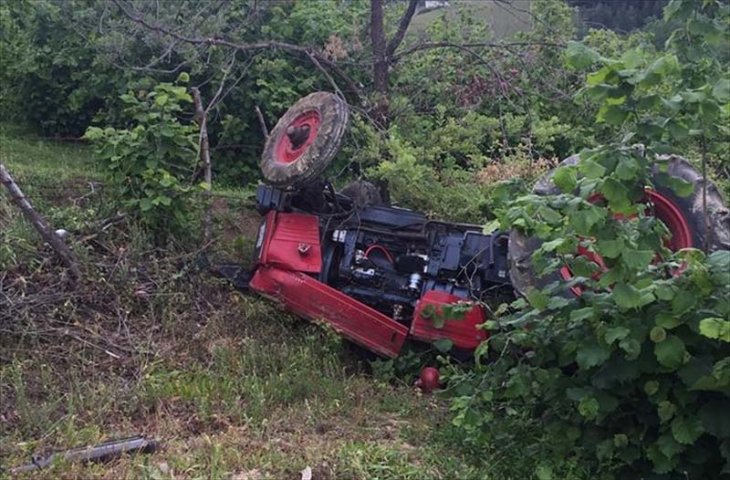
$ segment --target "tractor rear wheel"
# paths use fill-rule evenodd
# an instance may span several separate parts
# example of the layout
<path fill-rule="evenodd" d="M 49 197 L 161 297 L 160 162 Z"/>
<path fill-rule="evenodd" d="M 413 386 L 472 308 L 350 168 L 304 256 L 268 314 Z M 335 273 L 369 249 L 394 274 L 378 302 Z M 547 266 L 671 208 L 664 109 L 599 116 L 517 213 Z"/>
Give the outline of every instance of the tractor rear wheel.
<path fill-rule="evenodd" d="M 652 213 L 666 225 L 671 235 L 667 244 L 670 249 L 675 251 L 685 248 L 697 248 L 710 252 L 718 250 L 730 250 L 730 212 L 725 204 L 717 187 L 711 181 L 707 180 L 684 158 L 677 156 L 672 156 L 665 159 L 668 163 L 667 175 L 687 181 L 694 185 L 693 191 L 689 196 L 681 197 L 669 187 L 656 182 L 656 188 L 646 190 L 646 199 Z M 568 280 L 572 276 L 567 268 L 539 277 L 532 266 L 532 255 L 543 243 L 535 237 L 529 237 L 514 229 L 510 234 L 509 245 L 510 277 L 516 291 L 524 296 L 530 288 L 541 289 L 554 282 L 561 280 Z M 536 183 L 533 192 L 539 195 L 547 195 L 561 193 L 552 180 L 554 169 Z M 580 161 L 577 155 L 565 159 L 560 165 L 575 165 Z M 578 294 L 580 290 L 574 288 L 569 294 Z"/>

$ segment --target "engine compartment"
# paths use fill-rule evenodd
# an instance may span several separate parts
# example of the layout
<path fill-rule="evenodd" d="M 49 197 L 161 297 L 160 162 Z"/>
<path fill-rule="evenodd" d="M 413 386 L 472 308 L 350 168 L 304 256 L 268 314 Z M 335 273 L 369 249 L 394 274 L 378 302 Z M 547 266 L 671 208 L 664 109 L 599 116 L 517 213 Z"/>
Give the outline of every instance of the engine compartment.
<path fill-rule="evenodd" d="M 507 236 L 503 234 L 484 234 L 479 226 L 474 225 L 447 223 L 428 219 L 422 214 L 394 207 L 372 206 L 360 210 L 336 229 L 322 225 L 324 243 L 323 248 L 324 263 L 322 281 L 332 286 L 402 323 L 408 325 L 413 317 L 418 300 L 430 291 L 439 291 L 466 300 L 481 300 L 484 291 L 509 285 L 507 258 Z"/>

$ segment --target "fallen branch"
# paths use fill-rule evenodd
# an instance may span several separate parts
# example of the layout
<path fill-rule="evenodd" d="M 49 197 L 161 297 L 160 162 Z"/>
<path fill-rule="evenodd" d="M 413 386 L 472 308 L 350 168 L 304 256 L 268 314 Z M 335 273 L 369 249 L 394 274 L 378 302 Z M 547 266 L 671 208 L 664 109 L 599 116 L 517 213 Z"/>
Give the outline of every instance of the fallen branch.
<path fill-rule="evenodd" d="M 69 270 L 70 275 L 73 285 L 82 277 L 74 254 L 59 236 L 58 237 L 42 216 L 35 211 L 32 206 L 19 187 L 15 182 L 4 165 L 0 163 L 0 181 L 7 189 L 11 198 L 18 206 L 22 212 L 28 219 L 41 236 L 55 251 Z"/>

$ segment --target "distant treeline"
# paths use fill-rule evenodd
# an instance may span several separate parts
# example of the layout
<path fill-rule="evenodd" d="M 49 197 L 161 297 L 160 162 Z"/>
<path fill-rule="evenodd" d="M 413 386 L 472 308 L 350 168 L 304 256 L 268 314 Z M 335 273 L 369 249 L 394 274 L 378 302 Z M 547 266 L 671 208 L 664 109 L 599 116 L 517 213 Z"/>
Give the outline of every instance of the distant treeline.
<path fill-rule="evenodd" d="M 580 20 L 584 30 L 591 28 L 606 28 L 620 32 L 627 32 L 643 26 L 652 20 L 661 17 L 668 0 L 567 0 L 568 4 L 578 7 Z"/>

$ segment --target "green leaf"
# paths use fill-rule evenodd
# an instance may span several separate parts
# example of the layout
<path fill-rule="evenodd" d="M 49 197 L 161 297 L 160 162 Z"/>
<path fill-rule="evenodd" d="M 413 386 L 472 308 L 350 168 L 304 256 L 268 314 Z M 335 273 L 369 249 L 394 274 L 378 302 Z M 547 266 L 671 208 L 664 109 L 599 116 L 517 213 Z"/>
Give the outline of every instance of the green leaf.
<path fill-rule="evenodd" d="M 666 338 L 667 334 L 665 329 L 658 326 L 656 326 L 651 329 L 650 334 L 650 338 L 652 342 L 657 343 L 664 341 Z"/>
<path fill-rule="evenodd" d="M 657 406 L 657 413 L 659 417 L 661 423 L 665 423 L 669 421 L 673 417 L 677 410 L 676 406 L 672 402 L 664 400 L 660 402 Z"/>
<path fill-rule="evenodd" d="M 485 224 L 482 228 L 482 232 L 485 234 L 490 234 L 495 231 L 499 229 L 500 225 L 500 221 L 495 219 Z"/>
<path fill-rule="evenodd" d="M 697 295 L 693 292 L 686 290 L 680 290 L 675 296 L 672 301 L 672 312 L 676 315 L 680 315 L 684 313 L 696 305 L 697 301 Z"/>
<path fill-rule="evenodd" d="M 613 442 L 615 447 L 620 448 L 626 447 L 628 444 L 628 436 L 625 434 L 615 434 L 613 438 Z"/>
<path fill-rule="evenodd" d="M 632 285 L 624 283 L 618 283 L 613 289 L 613 297 L 615 302 L 619 308 L 626 310 L 638 307 L 642 303 L 641 292 Z"/>
<path fill-rule="evenodd" d="M 572 192 L 575 188 L 577 183 L 577 171 L 576 167 L 570 166 L 565 166 L 557 169 L 551 179 L 560 190 L 566 193 Z"/>
<path fill-rule="evenodd" d="M 580 42 L 573 41 L 569 41 L 565 52 L 568 66 L 577 70 L 581 70 L 590 66 L 599 61 L 601 57 L 599 53 Z"/>
<path fill-rule="evenodd" d="M 608 201 L 610 208 L 620 213 L 626 213 L 631 207 L 632 202 L 630 198 L 628 189 L 621 183 L 616 180 L 608 177 L 600 188 L 601 192 Z"/>
<path fill-rule="evenodd" d="M 585 370 L 604 363 L 610 356 L 610 349 L 604 345 L 596 343 L 588 343 L 581 346 L 578 350 L 576 356 L 576 360 L 579 366 Z"/>
<path fill-rule="evenodd" d="M 658 298 L 665 301 L 668 301 L 673 299 L 675 295 L 675 289 L 671 285 L 661 284 L 655 283 L 655 288 L 654 292 L 657 297 Z M 659 315 L 665 315 L 663 313 Z"/>
<path fill-rule="evenodd" d="M 625 249 L 625 244 L 623 239 L 612 239 L 610 240 L 599 240 L 597 243 L 597 249 L 599 253 L 603 256 L 607 258 L 618 258 Z"/>
<path fill-rule="evenodd" d="M 666 183 L 671 189 L 681 197 L 687 197 L 693 193 L 695 189 L 695 184 L 689 182 L 677 177 L 669 177 Z"/>
<path fill-rule="evenodd" d="M 730 415 L 728 415 L 728 410 L 726 402 L 720 399 L 716 399 L 710 401 L 703 406 L 698 413 L 700 419 L 702 423 L 704 430 L 718 438 L 730 438 Z"/>
<path fill-rule="evenodd" d="M 535 475 L 538 480 L 553 480 L 554 477 L 552 467 L 546 464 L 542 463 L 536 467 L 535 471 Z"/>
<path fill-rule="evenodd" d="M 612 327 L 607 329 L 604 335 L 605 340 L 609 345 L 617 340 L 621 340 L 625 338 L 629 335 L 630 331 L 627 327 L 618 326 L 616 327 Z"/>
<path fill-rule="evenodd" d="M 638 340 L 628 337 L 619 342 L 619 347 L 626 352 L 626 358 L 629 360 L 637 358 L 641 351 L 641 345 Z"/>
<path fill-rule="evenodd" d="M 618 126 L 622 125 L 629 115 L 629 111 L 621 106 L 619 105 L 611 105 L 606 103 L 597 111 L 596 120 L 599 123 L 607 123 L 610 125 L 614 125 Z"/>
<path fill-rule="evenodd" d="M 589 396 L 585 396 L 579 401 L 578 408 L 580 415 L 589 420 L 593 420 L 598 416 L 599 410 L 599 403 L 597 399 Z"/>
<path fill-rule="evenodd" d="M 605 209 L 595 206 L 589 206 L 582 210 L 576 211 L 571 215 L 569 220 L 573 228 L 580 233 L 588 233 L 591 229 L 595 225 L 605 218 Z"/>
<path fill-rule="evenodd" d="M 669 330 L 675 328 L 681 324 L 681 320 L 674 315 L 668 312 L 662 312 L 657 315 L 656 320 L 656 325 L 665 329 Z"/>
<path fill-rule="evenodd" d="M 674 461 L 662 453 L 658 445 L 654 444 L 649 447 L 646 451 L 646 455 L 653 465 L 653 471 L 658 474 L 664 474 L 669 473 L 673 468 L 676 461 Z"/>
<path fill-rule="evenodd" d="M 686 351 L 684 343 L 680 338 L 674 335 L 668 335 L 665 340 L 655 344 L 654 349 L 655 356 L 660 364 L 668 368 L 675 369 L 679 367 L 683 364 Z"/>
<path fill-rule="evenodd" d="M 700 417 L 688 417 L 678 417 L 673 420 L 671 424 L 671 429 L 673 437 L 678 443 L 686 445 L 692 444 L 701 436 L 704 431 Z"/>
<path fill-rule="evenodd" d="M 656 444 L 658 445 L 660 450 L 665 456 L 669 458 L 673 458 L 684 450 L 684 447 L 677 442 L 669 432 L 667 432 L 658 439 Z"/>
<path fill-rule="evenodd" d="M 531 288 L 527 291 L 526 296 L 528 301 L 532 307 L 539 311 L 543 311 L 548 305 L 549 301 L 549 297 L 539 290 L 534 288 Z"/>
<path fill-rule="evenodd" d="M 436 340 L 433 343 L 434 347 L 439 351 L 443 353 L 445 353 L 451 350 L 453 346 L 453 341 L 449 339 L 445 338 L 440 339 Z"/>
<path fill-rule="evenodd" d="M 574 310 L 570 313 L 570 319 L 572 322 L 576 322 L 588 319 L 594 317 L 594 312 L 592 307 L 588 307 Z"/>
<path fill-rule="evenodd" d="M 640 170 L 640 166 L 638 162 L 635 158 L 627 156 L 623 156 L 619 161 L 614 172 L 616 177 L 622 180 L 633 180 L 637 178 Z"/>
<path fill-rule="evenodd" d="M 628 249 L 623 251 L 622 258 L 626 266 L 634 270 L 643 270 L 652 262 L 656 255 L 652 250 L 632 250 Z"/>
<path fill-rule="evenodd" d="M 592 179 L 598 179 L 604 176 L 606 172 L 606 168 L 600 164 L 594 161 L 589 159 L 584 159 L 579 164 L 579 169 L 587 178 Z"/>
<path fill-rule="evenodd" d="M 724 103 L 730 101 L 730 79 L 726 78 L 721 78 L 713 87 L 712 91 L 712 95 L 719 101 Z"/>
<path fill-rule="evenodd" d="M 701 320 L 699 325 L 700 333 L 704 336 L 713 339 L 717 339 L 730 344 L 730 321 L 714 317 L 710 317 Z"/>
<path fill-rule="evenodd" d="M 155 104 L 159 106 L 164 106 L 167 102 L 169 100 L 169 96 L 166 94 L 160 94 L 155 97 Z"/>
<path fill-rule="evenodd" d="M 172 201 L 172 199 L 170 197 L 166 196 L 158 196 L 155 200 L 160 204 L 161 204 L 165 206 L 170 206 Z"/>
<path fill-rule="evenodd" d="M 153 206 L 151 199 L 147 198 L 144 198 L 139 201 L 139 206 L 141 211 L 144 212 L 149 211 Z"/>
<path fill-rule="evenodd" d="M 686 140 L 689 136 L 689 128 L 683 123 L 673 119 L 668 121 L 666 127 L 673 139 L 680 142 Z"/>
<path fill-rule="evenodd" d="M 646 382 L 644 386 L 644 390 L 647 395 L 650 396 L 654 395 L 659 389 L 659 384 L 656 380 L 653 380 Z"/>

